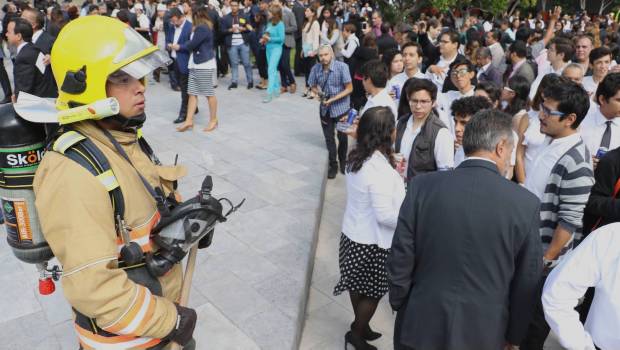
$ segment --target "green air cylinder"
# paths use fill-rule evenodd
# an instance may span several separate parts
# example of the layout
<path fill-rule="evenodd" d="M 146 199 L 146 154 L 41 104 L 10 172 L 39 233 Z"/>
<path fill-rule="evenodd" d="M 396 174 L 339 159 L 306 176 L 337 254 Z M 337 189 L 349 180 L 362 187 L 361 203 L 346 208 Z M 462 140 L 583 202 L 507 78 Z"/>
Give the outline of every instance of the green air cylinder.
<path fill-rule="evenodd" d="M 11 104 L 0 105 L 0 202 L 5 222 L 8 243 L 17 258 L 28 263 L 42 263 L 52 258 L 53 254 L 42 233 L 35 205 L 35 198 L 32 186 L 35 173 L 44 153 L 46 137 L 44 125 L 29 122 L 19 117 Z"/>

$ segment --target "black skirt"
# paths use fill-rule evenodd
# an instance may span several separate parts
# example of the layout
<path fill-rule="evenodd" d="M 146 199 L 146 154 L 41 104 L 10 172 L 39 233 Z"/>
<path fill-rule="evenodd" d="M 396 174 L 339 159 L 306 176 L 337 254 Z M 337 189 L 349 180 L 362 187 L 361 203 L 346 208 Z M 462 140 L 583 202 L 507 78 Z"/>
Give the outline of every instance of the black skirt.
<path fill-rule="evenodd" d="M 341 278 L 335 287 L 333 294 L 338 295 L 345 291 L 356 292 L 365 296 L 379 299 L 388 292 L 386 260 L 390 250 L 381 248 L 375 244 L 370 245 L 357 243 L 349 239 L 345 234 L 341 234 L 339 256 L 339 262 Z"/>

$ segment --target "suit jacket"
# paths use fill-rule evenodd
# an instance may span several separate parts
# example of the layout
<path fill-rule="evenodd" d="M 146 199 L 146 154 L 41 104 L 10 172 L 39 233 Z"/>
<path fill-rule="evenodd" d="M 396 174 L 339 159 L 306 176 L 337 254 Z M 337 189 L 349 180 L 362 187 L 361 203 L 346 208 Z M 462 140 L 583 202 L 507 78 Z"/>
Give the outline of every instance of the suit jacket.
<path fill-rule="evenodd" d="M 293 13 L 294 13 L 297 25 L 297 31 L 295 35 L 295 40 L 301 40 L 303 27 L 305 19 L 305 9 L 306 7 L 302 5 L 299 1 L 295 1 L 292 8 Z"/>
<path fill-rule="evenodd" d="M 536 77 L 534 70 L 529 62 L 526 61 L 525 63 L 520 66 L 514 74 L 513 76 L 519 75 L 522 76 L 527 79 L 530 84 L 532 84 Z"/>
<path fill-rule="evenodd" d="M 417 37 L 420 43 L 424 54 L 423 64 L 427 68 L 434 63 L 439 61 L 440 56 L 440 52 L 438 46 L 434 45 L 430 40 L 427 33 L 422 33 Z"/>
<path fill-rule="evenodd" d="M 196 64 L 200 64 L 206 62 L 215 57 L 214 44 L 214 32 L 206 25 L 200 25 L 195 28 L 192 39 L 184 43 L 180 44 L 180 50 L 176 53 L 183 51 L 189 53 L 193 53 L 193 59 Z"/>
<path fill-rule="evenodd" d="M 414 177 L 400 211 L 396 230 L 387 264 L 390 303 L 393 309 L 398 310 L 395 341 L 416 349 L 496 350 L 503 348 L 504 340 L 518 345 L 527 331 L 538 290 L 542 267 L 542 250 L 539 232 L 539 201 L 533 194 L 500 176 L 495 165 L 485 160 L 469 159 L 451 172 L 435 172 Z"/>
<path fill-rule="evenodd" d="M 23 91 L 36 96 L 53 98 L 58 96 L 57 88 L 49 65 L 45 67 L 45 72 L 42 74 L 36 66 L 36 62 L 41 51 L 31 43 L 24 45 L 15 58 L 13 70 L 14 77 L 15 91 L 16 96 L 21 91 Z"/>
<path fill-rule="evenodd" d="M 478 78 L 478 82 L 486 81 L 490 81 L 494 83 L 499 87 L 502 87 L 502 75 L 498 69 L 491 64 L 488 69 L 484 72 L 480 74 Z"/>
<path fill-rule="evenodd" d="M 291 9 L 286 7 L 282 7 L 282 16 L 283 14 L 282 20 L 284 24 L 285 28 L 285 40 L 284 44 L 289 48 L 295 48 L 295 40 L 294 36 L 296 35 L 298 25 L 294 14 Z"/>
<path fill-rule="evenodd" d="M 179 71 L 183 74 L 189 74 L 188 66 L 190 53 L 189 51 L 180 50 L 176 52 L 176 56 L 175 63 Z M 192 29 L 192 24 L 186 19 L 182 27 L 180 36 L 177 44 L 181 45 L 184 44 L 190 40 Z M 174 36 L 175 26 L 169 26 L 168 31 L 165 35 L 166 46 L 174 42 Z"/>
<path fill-rule="evenodd" d="M 616 183 L 620 178 L 620 148 L 616 148 L 606 153 L 600 160 L 594 172 L 595 182 L 591 189 L 591 192 L 584 210 L 583 221 L 583 230 L 584 238 L 591 232 L 594 225 L 598 223 L 598 227 L 620 221 L 620 201 L 617 196 L 613 197 L 614 188 Z"/>
<path fill-rule="evenodd" d="M 55 38 L 46 31 L 42 31 L 41 35 L 38 37 L 37 41 L 33 43 L 42 53 L 46 54 L 46 55 L 51 53 L 51 50 L 53 45 L 55 41 Z"/>
<path fill-rule="evenodd" d="M 232 37 L 233 33 L 228 31 L 233 27 L 233 18 L 232 13 L 230 13 L 222 18 L 221 21 L 220 26 L 226 47 L 228 48 L 232 46 Z M 249 23 L 249 19 L 246 15 L 239 11 L 237 15 L 239 22 L 244 22 L 246 24 L 239 23 L 240 27 L 240 32 L 245 44 L 249 44 L 249 34 L 251 31 L 246 29 L 244 25 Z"/>

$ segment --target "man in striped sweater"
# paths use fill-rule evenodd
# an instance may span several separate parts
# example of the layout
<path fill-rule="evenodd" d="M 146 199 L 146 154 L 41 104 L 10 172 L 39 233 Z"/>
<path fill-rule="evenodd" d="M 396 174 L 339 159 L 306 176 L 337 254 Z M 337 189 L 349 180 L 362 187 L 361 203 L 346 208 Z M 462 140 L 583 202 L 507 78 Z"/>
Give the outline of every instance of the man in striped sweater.
<path fill-rule="evenodd" d="M 541 201 L 540 220 L 540 232 L 544 254 L 542 258 L 545 269 L 541 290 L 547 275 L 563 255 L 572 250 L 573 246 L 581 237 L 583 212 L 594 180 L 590 155 L 577 129 L 587 113 L 589 106 L 588 94 L 582 87 L 564 77 L 562 83 L 548 87 L 543 93 L 544 99 L 540 114 L 541 132 L 548 136 L 549 143 L 541 151 L 534 161 L 533 171 L 526 175 L 525 187 L 538 196 Z M 545 320 L 540 297 L 536 302 L 535 313 L 525 340 L 521 345 L 521 350 L 541 350 L 549 332 L 549 327 Z"/>

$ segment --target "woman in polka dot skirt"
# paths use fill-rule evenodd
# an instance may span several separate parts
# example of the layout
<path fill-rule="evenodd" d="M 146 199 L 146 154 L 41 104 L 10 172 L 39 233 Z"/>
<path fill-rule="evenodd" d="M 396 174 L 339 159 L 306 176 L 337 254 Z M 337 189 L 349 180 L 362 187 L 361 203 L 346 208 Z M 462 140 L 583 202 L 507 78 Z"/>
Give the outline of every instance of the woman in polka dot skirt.
<path fill-rule="evenodd" d="M 360 119 L 357 130 L 357 146 L 349 155 L 346 168 L 347 202 L 341 235 L 339 259 L 341 278 L 334 290 L 334 296 L 348 290 L 355 315 L 355 319 L 345 337 L 345 348 L 349 343 L 357 350 L 372 350 L 377 348 L 367 343 L 378 338 L 382 335 L 372 331 L 369 324 L 380 300 L 388 291 L 387 275 L 385 265 L 397 221 L 398 212 L 405 195 L 404 182 L 396 170 L 392 147 L 395 137 L 395 118 L 390 109 L 385 107 L 374 107 L 367 110 Z"/>

